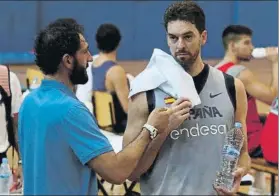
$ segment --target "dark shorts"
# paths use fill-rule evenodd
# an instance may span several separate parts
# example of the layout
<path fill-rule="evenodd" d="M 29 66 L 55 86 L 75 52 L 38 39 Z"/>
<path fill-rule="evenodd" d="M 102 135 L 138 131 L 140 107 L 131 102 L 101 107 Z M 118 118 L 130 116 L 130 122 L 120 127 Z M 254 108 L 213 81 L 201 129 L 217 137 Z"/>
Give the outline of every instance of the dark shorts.
<path fill-rule="evenodd" d="M 6 152 L 0 153 L 0 164 L 2 164 L 2 160 L 3 158 L 7 158 L 7 150 Z"/>
<path fill-rule="evenodd" d="M 251 152 L 249 154 L 251 158 L 263 158 L 263 153 L 261 147 L 262 146 L 259 146 Z"/>
<path fill-rule="evenodd" d="M 258 146 L 253 152 L 249 153 L 250 157 L 253 158 L 264 158 L 261 146 Z M 266 160 L 267 163 L 273 166 L 274 166 L 278 167 L 278 163 L 274 163 Z"/>

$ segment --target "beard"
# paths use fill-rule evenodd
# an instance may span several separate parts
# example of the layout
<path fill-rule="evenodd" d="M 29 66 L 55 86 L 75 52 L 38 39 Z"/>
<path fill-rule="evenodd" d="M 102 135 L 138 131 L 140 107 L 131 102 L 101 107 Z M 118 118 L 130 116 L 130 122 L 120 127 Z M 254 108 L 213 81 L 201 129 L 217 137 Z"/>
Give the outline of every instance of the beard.
<path fill-rule="evenodd" d="M 185 71 L 188 71 L 193 65 L 197 58 L 199 54 L 200 50 L 197 50 L 195 53 L 191 54 L 191 53 L 184 50 L 182 50 L 177 52 L 176 51 L 174 58 L 177 62 L 178 63 L 183 67 Z M 178 57 L 180 53 L 184 53 L 187 54 L 188 57 L 182 57 L 180 58 Z"/>
<path fill-rule="evenodd" d="M 237 58 L 239 62 L 240 61 L 249 62 L 251 60 L 252 56 L 246 57 L 242 57 L 238 56 Z"/>
<path fill-rule="evenodd" d="M 73 85 L 82 84 L 83 84 L 87 83 L 88 79 L 88 77 L 87 73 L 86 68 L 85 68 L 78 63 L 77 59 L 74 59 L 74 64 L 73 69 L 70 75 L 70 81 L 71 81 Z M 88 66 L 89 65 L 85 66 L 88 67 Z"/>

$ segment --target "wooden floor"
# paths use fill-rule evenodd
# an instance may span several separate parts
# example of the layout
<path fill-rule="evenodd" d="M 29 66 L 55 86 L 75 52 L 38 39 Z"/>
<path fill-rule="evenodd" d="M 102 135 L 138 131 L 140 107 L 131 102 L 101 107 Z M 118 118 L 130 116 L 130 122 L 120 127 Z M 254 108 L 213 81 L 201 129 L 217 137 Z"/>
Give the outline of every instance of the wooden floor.
<path fill-rule="evenodd" d="M 123 185 L 114 185 L 113 190 L 111 190 L 111 184 L 104 182 L 104 187 L 109 195 L 123 195 L 125 194 L 125 190 Z M 270 191 L 270 178 L 268 174 L 266 174 L 266 187 L 265 192 L 268 194 Z M 250 186 L 241 186 L 239 190 L 240 193 L 248 194 Z M 138 183 L 133 190 L 139 193 L 140 193 L 140 184 Z M 252 169 L 250 173 L 254 176 L 255 173 L 254 169 L 253 171 Z M 101 191 L 99 191 L 98 195 L 103 195 Z M 276 184 L 278 183 L 278 179 L 277 178 Z"/>
<path fill-rule="evenodd" d="M 109 195 L 123 195 L 125 194 L 125 190 L 123 185 L 114 185 L 113 190 L 111 190 L 111 184 L 106 182 L 105 181 L 103 185 Z M 18 157 L 16 153 L 15 153 L 13 158 L 12 153 L 12 149 L 11 147 L 8 151 L 8 157 L 10 165 L 14 167 L 12 168 L 17 168 Z M 265 190 L 268 194 L 270 191 L 270 182 L 271 178 L 270 178 L 269 174 L 266 174 L 266 190 Z M 248 194 L 249 188 L 249 186 L 243 186 L 242 188 L 241 186 L 239 192 L 243 193 Z M 139 183 L 134 187 L 133 191 L 139 192 L 140 194 L 140 185 Z M 251 168 L 250 174 L 254 176 L 256 171 L 252 169 Z M 99 191 L 98 195 L 103 195 L 101 191 Z M 276 177 L 276 185 L 278 182 L 278 177 Z M 128 180 L 127 184 L 130 185 L 130 183 Z"/>
<path fill-rule="evenodd" d="M 125 194 L 125 190 L 124 185 L 114 185 L 113 189 L 111 191 L 111 186 L 113 186 L 109 183 L 105 182 L 104 183 L 103 185 L 109 195 L 123 195 Z M 17 168 L 18 157 L 16 153 L 14 153 L 14 158 L 12 155 L 12 149 L 11 147 L 8 151 L 8 157 L 10 165 L 14 167 L 12 168 Z M 266 176 L 266 190 L 265 190 L 268 194 L 270 191 L 270 177 L 267 173 Z M 242 186 L 244 187 L 240 187 L 239 192 L 243 193 L 248 194 L 249 188 L 249 186 Z M 140 193 L 140 185 L 139 183 L 134 187 L 133 191 Z M 256 171 L 251 169 L 250 174 L 254 176 Z M 101 191 L 99 191 L 98 195 L 103 195 Z M 276 177 L 276 185 L 278 182 L 278 177 Z M 127 183 L 128 187 L 130 184 L 130 183 L 128 180 Z"/>
<path fill-rule="evenodd" d="M 104 187 L 109 195 L 123 195 L 125 194 L 125 190 L 124 185 L 114 185 L 113 190 L 111 190 L 111 184 L 106 182 L 103 183 Z M 135 191 L 139 193 L 140 193 L 140 185 L 138 182 L 137 184 L 134 188 L 133 191 Z M 99 196 L 103 195 L 103 194 L 100 190 L 98 194 Z M 130 186 L 131 182 L 130 183 L 128 180 L 127 185 Z"/>

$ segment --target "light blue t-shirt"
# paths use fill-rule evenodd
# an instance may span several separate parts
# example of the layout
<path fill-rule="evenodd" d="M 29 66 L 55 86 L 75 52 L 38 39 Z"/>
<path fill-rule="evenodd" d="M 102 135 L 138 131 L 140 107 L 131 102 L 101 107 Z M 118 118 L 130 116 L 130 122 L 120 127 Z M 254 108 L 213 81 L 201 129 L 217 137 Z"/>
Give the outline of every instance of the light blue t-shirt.
<path fill-rule="evenodd" d="M 88 167 L 87 163 L 92 159 L 102 154 L 113 150 L 111 145 L 108 140 L 100 131 L 94 118 L 84 104 L 80 102 L 69 88 L 60 82 L 52 80 L 43 80 L 41 86 L 27 95 L 20 109 L 19 116 L 19 142 L 23 165 L 24 187 L 24 195 L 30 195 L 39 194 L 44 195 L 48 194 L 65 195 L 97 195 L 98 191 L 96 173 Z"/>

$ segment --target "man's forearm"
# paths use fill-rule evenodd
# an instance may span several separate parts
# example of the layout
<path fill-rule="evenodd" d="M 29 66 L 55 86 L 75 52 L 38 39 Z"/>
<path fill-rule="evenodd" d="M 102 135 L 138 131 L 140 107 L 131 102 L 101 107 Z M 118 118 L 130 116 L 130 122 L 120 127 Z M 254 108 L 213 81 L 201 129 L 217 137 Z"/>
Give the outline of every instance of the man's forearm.
<path fill-rule="evenodd" d="M 148 146 L 140 160 L 135 170 L 134 170 L 129 178 L 129 180 L 133 181 L 137 179 L 150 168 L 154 161 L 157 155 L 167 136 L 166 134 L 161 134 L 157 136 Z"/>
<path fill-rule="evenodd" d="M 135 169 L 137 165 L 139 162 L 140 158 L 143 154 L 147 148 L 151 140 L 150 135 L 148 131 L 144 129 L 136 139 L 128 145 L 122 151 L 117 154 L 116 155 L 117 162 L 118 174 L 119 175 L 123 176 L 123 178 L 127 179 Z"/>
<path fill-rule="evenodd" d="M 244 169 L 245 173 L 242 175 L 246 175 L 249 171 L 251 166 L 251 159 L 248 153 L 249 152 L 244 152 L 242 153 L 241 154 L 239 160 L 238 166 Z"/>

